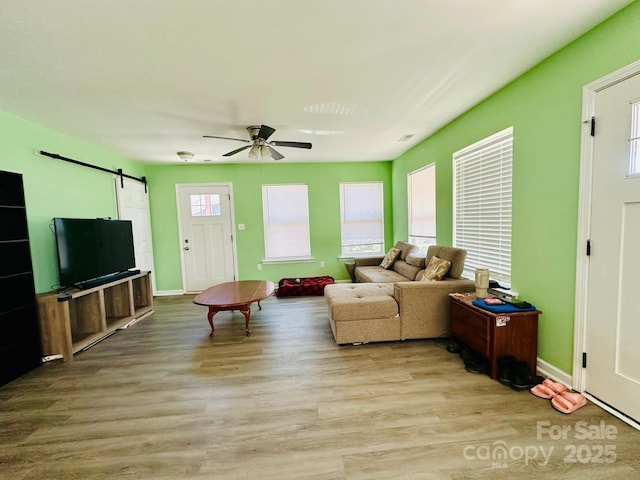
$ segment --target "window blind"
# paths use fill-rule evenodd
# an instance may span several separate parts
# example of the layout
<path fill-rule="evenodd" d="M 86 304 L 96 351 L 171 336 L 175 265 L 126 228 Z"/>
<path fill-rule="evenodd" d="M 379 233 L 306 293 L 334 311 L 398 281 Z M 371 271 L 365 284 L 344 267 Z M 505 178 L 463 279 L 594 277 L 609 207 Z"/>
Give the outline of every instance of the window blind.
<path fill-rule="evenodd" d="M 409 241 L 414 244 L 423 245 L 435 244 L 436 235 L 436 214 L 435 163 L 428 166 L 408 174 L 407 180 L 408 204 L 408 213 Z"/>
<path fill-rule="evenodd" d="M 384 254 L 383 190 L 383 184 L 379 182 L 363 182 L 359 183 L 340 183 L 341 233 L 342 256 L 346 257 L 367 254 Z"/>
<path fill-rule="evenodd" d="M 307 259 L 311 257 L 310 244 L 308 198 L 307 185 L 293 184 L 286 185 L 262 185 L 264 234 L 265 240 L 265 260 L 282 261 L 301 259 Z"/>
<path fill-rule="evenodd" d="M 455 153 L 453 157 L 454 169 L 454 245 L 467 251 L 465 266 L 466 275 L 472 275 L 476 268 L 488 268 L 492 274 L 490 278 L 510 284 L 511 278 L 511 249 L 513 128 L 511 127 Z"/>

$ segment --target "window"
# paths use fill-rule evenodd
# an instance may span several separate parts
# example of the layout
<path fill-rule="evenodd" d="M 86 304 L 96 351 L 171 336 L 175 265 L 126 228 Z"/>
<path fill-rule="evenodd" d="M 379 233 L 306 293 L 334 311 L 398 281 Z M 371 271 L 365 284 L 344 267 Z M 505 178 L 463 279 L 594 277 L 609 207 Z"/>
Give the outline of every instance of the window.
<path fill-rule="evenodd" d="M 631 125 L 630 148 L 630 155 L 629 174 L 635 176 L 640 174 L 640 102 L 631 103 L 632 111 Z"/>
<path fill-rule="evenodd" d="M 509 285 L 511 280 L 511 230 L 512 208 L 512 161 L 513 127 L 507 129 L 455 153 L 453 157 L 454 193 L 454 245 L 467 251 L 465 267 L 467 276 L 473 277 L 473 271 L 477 268 L 488 268 L 491 272 L 491 278 Z"/>
<path fill-rule="evenodd" d="M 308 192 L 307 185 L 290 184 L 288 185 L 263 185 L 262 189 L 263 205 L 263 214 L 266 261 L 282 261 L 311 260 L 308 205 Z"/>
<path fill-rule="evenodd" d="M 341 257 L 349 257 L 368 255 L 384 255 L 383 189 L 383 184 L 379 182 L 361 183 L 340 183 L 341 230 Z"/>
<path fill-rule="evenodd" d="M 220 199 L 220 194 L 198 194 L 194 195 L 190 195 L 191 216 L 194 217 L 221 216 Z"/>
<path fill-rule="evenodd" d="M 409 242 L 420 246 L 424 254 L 426 247 L 436 243 L 436 203 L 435 180 L 435 163 L 408 174 L 407 179 L 408 203 L 408 216 Z"/>

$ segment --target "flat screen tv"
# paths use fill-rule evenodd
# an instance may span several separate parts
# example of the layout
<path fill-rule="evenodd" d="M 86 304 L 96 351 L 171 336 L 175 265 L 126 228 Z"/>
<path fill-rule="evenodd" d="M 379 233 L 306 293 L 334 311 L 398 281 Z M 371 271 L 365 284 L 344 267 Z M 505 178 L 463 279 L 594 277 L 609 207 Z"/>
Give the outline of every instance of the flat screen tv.
<path fill-rule="evenodd" d="M 86 288 L 110 281 L 114 275 L 126 272 L 135 267 L 134 247 L 131 221 L 125 220 L 95 219 L 63 218 L 53 218 L 54 223 L 60 280 L 60 286 L 64 288 L 74 286 L 81 288 Z"/>

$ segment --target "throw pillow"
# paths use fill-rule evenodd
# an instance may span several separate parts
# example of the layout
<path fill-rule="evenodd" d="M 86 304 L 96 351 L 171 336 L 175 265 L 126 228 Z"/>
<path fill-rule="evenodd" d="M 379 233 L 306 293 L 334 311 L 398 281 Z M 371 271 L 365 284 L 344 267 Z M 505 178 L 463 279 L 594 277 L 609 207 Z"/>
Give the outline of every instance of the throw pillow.
<path fill-rule="evenodd" d="M 391 248 L 379 266 L 385 269 L 389 269 L 400 255 L 401 251 L 400 249 L 393 247 L 395 248 Z"/>
<path fill-rule="evenodd" d="M 452 263 L 435 256 L 431 258 L 422 278 L 422 281 L 430 281 L 434 280 L 439 281 L 443 279 L 449 270 Z"/>

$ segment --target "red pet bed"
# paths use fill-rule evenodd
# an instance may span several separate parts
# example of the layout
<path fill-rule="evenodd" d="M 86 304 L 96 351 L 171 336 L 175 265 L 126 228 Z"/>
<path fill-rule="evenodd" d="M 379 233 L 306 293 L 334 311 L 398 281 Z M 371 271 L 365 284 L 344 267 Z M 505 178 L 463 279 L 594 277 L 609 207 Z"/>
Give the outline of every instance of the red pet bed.
<path fill-rule="evenodd" d="M 323 295 L 325 286 L 335 282 L 333 277 L 329 276 L 322 276 L 318 277 L 296 278 L 284 278 L 279 281 L 277 293 L 277 297 L 279 297 L 313 295 Z"/>

